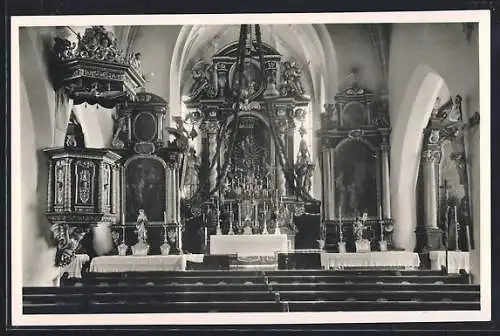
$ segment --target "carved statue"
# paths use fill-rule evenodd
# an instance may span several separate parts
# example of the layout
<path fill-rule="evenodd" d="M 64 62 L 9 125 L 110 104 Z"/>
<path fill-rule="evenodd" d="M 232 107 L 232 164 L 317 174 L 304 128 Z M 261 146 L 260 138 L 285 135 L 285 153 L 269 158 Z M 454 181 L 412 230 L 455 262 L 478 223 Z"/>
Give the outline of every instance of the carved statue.
<path fill-rule="evenodd" d="M 297 179 L 297 184 L 300 189 L 308 194 L 310 192 L 312 185 L 312 173 L 314 168 L 306 142 L 302 139 L 299 146 L 299 151 L 297 155 L 296 167 Z"/>
<path fill-rule="evenodd" d="M 147 233 L 146 224 L 148 223 L 148 219 L 144 211 L 144 209 L 139 209 L 139 214 L 137 218 L 136 225 L 136 230 L 138 237 L 138 241 L 144 243 L 146 243 L 147 239 Z"/>
<path fill-rule="evenodd" d="M 302 68 L 293 60 L 283 62 L 282 67 L 282 83 L 280 92 L 283 97 L 289 94 L 294 94 L 300 97 L 305 98 L 309 98 L 305 95 L 305 91 L 301 82 Z"/>
<path fill-rule="evenodd" d="M 142 54 L 140 53 L 134 53 L 129 56 L 129 62 L 131 66 L 139 70 L 141 69 L 142 58 Z"/>
<path fill-rule="evenodd" d="M 112 140 L 112 146 L 115 148 L 120 148 L 118 149 L 124 148 L 124 144 L 122 140 L 119 139 L 119 138 L 121 134 L 122 133 L 127 131 L 127 118 L 125 117 L 121 117 L 114 121 L 117 122 L 117 127 Z"/>
<path fill-rule="evenodd" d="M 110 180 L 111 174 L 109 165 L 105 165 L 103 171 L 103 185 L 104 189 L 103 193 L 104 199 L 104 203 L 105 205 L 109 205 L 110 203 Z"/>
<path fill-rule="evenodd" d="M 360 241 L 363 239 L 363 235 L 366 228 L 365 223 L 367 218 L 367 214 L 365 212 L 360 220 L 358 217 L 354 223 L 354 236 L 356 241 Z"/>
<path fill-rule="evenodd" d="M 199 187 L 199 172 L 200 164 L 194 148 L 190 148 L 188 154 L 186 158 L 186 166 L 184 184 L 185 197 L 189 199 L 193 197 L 197 191 Z"/>
<path fill-rule="evenodd" d="M 192 71 L 192 77 L 194 82 L 189 90 L 189 97 L 196 97 L 202 92 L 206 90 L 213 91 L 217 92 L 216 88 L 212 88 L 211 82 L 212 84 L 213 66 L 209 63 L 204 62 L 196 65 Z"/>
<path fill-rule="evenodd" d="M 57 167 L 56 186 L 56 191 L 55 189 L 56 197 L 56 203 L 62 203 L 64 194 L 63 195 L 64 187 L 64 170 L 62 166 L 58 166 L 60 167 Z"/>
<path fill-rule="evenodd" d="M 54 224 L 51 229 L 54 235 L 54 237 L 57 243 L 57 248 L 55 264 L 58 267 L 65 266 L 71 263 L 74 257 L 76 251 L 79 246 L 81 241 L 85 235 L 86 232 L 77 227 L 70 227 L 66 224 Z"/>
<path fill-rule="evenodd" d="M 77 45 L 75 42 L 71 42 L 68 40 L 57 37 L 53 40 L 55 41 L 53 48 L 53 50 L 58 59 L 63 60 L 71 59 L 75 56 L 75 52 Z"/>

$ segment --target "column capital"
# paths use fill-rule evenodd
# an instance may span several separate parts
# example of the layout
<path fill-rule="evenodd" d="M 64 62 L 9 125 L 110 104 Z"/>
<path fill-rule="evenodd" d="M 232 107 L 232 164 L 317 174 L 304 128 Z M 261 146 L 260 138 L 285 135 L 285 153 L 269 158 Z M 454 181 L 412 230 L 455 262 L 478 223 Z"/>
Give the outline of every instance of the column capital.
<path fill-rule="evenodd" d="M 388 153 L 390 150 L 390 144 L 385 140 L 384 139 L 380 145 L 380 151 L 383 153 Z"/>
<path fill-rule="evenodd" d="M 422 161 L 427 164 L 430 163 L 439 163 L 441 159 L 442 155 L 441 151 L 440 149 L 432 148 L 428 148 L 423 151 L 421 155 Z"/>
<path fill-rule="evenodd" d="M 205 120 L 201 123 L 200 128 L 200 129 L 204 134 L 209 135 L 214 135 L 218 133 L 220 125 L 220 122 L 216 120 Z"/>

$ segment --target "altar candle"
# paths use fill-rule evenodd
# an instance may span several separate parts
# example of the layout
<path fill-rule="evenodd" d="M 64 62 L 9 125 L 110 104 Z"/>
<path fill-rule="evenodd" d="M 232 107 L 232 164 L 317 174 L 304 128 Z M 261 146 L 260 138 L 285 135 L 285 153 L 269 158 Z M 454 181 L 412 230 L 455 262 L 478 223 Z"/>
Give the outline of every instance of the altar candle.
<path fill-rule="evenodd" d="M 455 204 L 454 209 L 454 213 L 455 231 L 455 250 L 459 251 L 459 226 L 457 214 L 457 207 Z"/>
<path fill-rule="evenodd" d="M 122 225 L 123 225 L 127 224 L 125 222 L 125 215 L 126 214 L 122 213 Z"/>
<path fill-rule="evenodd" d="M 382 220 L 382 206 L 379 206 L 379 219 Z"/>
<path fill-rule="evenodd" d="M 163 219 L 164 223 L 167 224 L 166 213 L 166 211 L 164 211 L 163 216 L 164 214 Z"/>
<path fill-rule="evenodd" d="M 472 248 L 471 243 L 470 228 L 467 224 L 466 229 L 467 246 L 467 251 L 471 251 Z"/>

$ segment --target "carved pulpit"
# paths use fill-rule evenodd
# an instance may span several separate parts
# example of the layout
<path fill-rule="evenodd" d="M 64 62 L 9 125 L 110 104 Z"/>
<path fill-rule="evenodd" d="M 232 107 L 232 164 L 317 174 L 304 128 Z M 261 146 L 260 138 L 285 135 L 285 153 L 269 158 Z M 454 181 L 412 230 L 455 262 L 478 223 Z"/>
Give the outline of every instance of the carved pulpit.
<path fill-rule="evenodd" d="M 363 239 L 369 239 L 371 250 L 384 250 L 391 247 L 393 224 L 390 201 L 389 158 L 389 141 L 390 129 L 387 111 L 387 102 L 378 100 L 372 91 L 355 85 L 338 93 L 335 98 L 335 104 L 326 104 L 322 120 L 322 129 L 317 133 L 321 140 L 322 158 L 323 204 L 323 217 L 325 249 L 332 251 L 339 251 L 339 243 L 344 243 L 348 251 L 356 251 L 357 241 L 362 239 L 355 234 L 363 232 Z M 356 224 L 364 213 L 364 227 L 362 231 L 356 230 Z"/>
<path fill-rule="evenodd" d="M 52 225 L 52 229 L 57 245 L 56 266 L 62 266 L 69 264 L 84 235 L 95 225 L 103 223 L 110 225 L 119 222 L 120 206 L 120 155 L 110 150 L 104 149 L 52 148 L 44 150 L 49 159 L 48 194 L 48 210 L 46 214 Z"/>

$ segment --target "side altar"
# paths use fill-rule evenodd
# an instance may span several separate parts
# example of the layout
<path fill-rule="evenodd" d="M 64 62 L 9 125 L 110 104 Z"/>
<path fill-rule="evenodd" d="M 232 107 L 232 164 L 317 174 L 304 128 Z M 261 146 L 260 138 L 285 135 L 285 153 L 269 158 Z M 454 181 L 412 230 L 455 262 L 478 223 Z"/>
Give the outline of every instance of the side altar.
<path fill-rule="evenodd" d="M 336 252 L 358 252 L 385 251 L 393 249 L 392 236 L 394 225 L 391 211 L 389 155 L 390 151 L 390 127 L 388 115 L 388 106 L 386 98 L 376 96 L 374 92 L 357 84 L 357 72 L 353 71 L 353 83 L 336 94 L 334 103 L 325 105 L 326 112 L 322 118 L 322 126 L 317 135 L 321 142 L 322 159 L 323 211 L 321 239 L 327 251 Z"/>

